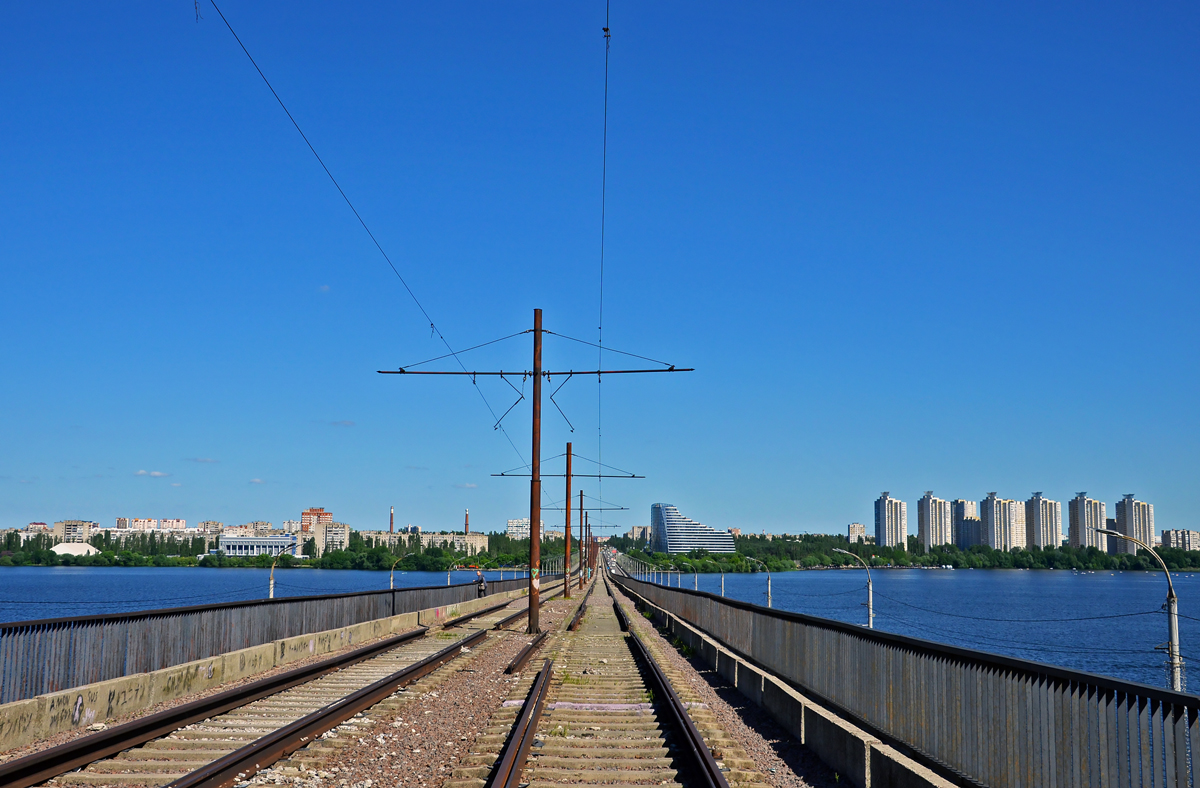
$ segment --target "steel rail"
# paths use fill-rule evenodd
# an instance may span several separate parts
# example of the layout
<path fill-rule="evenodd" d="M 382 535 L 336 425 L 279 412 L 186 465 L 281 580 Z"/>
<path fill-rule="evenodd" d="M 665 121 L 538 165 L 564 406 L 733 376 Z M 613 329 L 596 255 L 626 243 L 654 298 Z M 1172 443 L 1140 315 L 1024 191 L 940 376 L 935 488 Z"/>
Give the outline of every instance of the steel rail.
<path fill-rule="evenodd" d="M 595 586 L 594 582 L 589 588 L 576 612 L 567 626 L 567 631 L 576 631 L 581 622 L 582 618 L 586 611 L 587 607 L 587 603 Z"/>
<path fill-rule="evenodd" d="M 613 601 L 613 606 L 622 629 L 629 633 L 628 640 L 636 657 L 647 667 L 649 676 L 659 696 L 666 701 L 662 704 L 676 729 L 681 734 L 679 742 L 685 758 L 689 761 L 695 776 L 705 788 L 729 788 L 729 784 L 696 726 L 688 714 L 686 708 L 669 681 L 640 638 L 632 629 L 628 618 L 615 597 L 606 577 L 605 582 Z"/>
<path fill-rule="evenodd" d="M 549 634 L 549 631 L 544 631 L 538 635 L 517 654 L 505 669 L 505 674 L 513 674 L 519 672 L 525 666 L 542 643 Z"/>
<path fill-rule="evenodd" d="M 455 618 L 443 624 L 443 629 L 447 629 L 458 626 L 480 616 L 488 614 L 504 608 L 511 604 L 511 599 L 498 604 L 461 616 Z"/>
<path fill-rule="evenodd" d="M 288 671 L 131 721 L 0 765 L 0 785 L 10 788 L 23 788 L 34 785 L 168 734 L 188 725 L 229 711 L 373 657 L 426 634 L 428 629 L 422 627 L 320 662 Z"/>
<path fill-rule="evenodd" d="M 479 630 L 473 634 L 448 646 L 440 651 L 256 740 L 250 744 L 168 784 L 168 788 L 222 788 L 247 779 L 262 769 L 308 744 L 321 735 L 390 696 L 397 690 L 421 678 L 462 653 L 463 648 L 473 645 L 486 638 L 488 630 Z"/>
<path fill-rule="evenodd" d="M 485 784 L 484 788 L 517 788 L 521 783 L 521 775 L 535 736 L 548 693 L 552 676 L 553 660 L 546 659 L 528 695 L 508 740 L 497 761 L 496 765 Z"/>
<path fill-rule="evenodd" d="M 522 617 L 528 615 L 528 607 L 527 607 L 501 619 L 492 626 L 492 630 L 499 630 L 513 623 Z M 540 606 L 563 594 L 561 587 L 558 591 L 543 598 L 539 602 Z"/>

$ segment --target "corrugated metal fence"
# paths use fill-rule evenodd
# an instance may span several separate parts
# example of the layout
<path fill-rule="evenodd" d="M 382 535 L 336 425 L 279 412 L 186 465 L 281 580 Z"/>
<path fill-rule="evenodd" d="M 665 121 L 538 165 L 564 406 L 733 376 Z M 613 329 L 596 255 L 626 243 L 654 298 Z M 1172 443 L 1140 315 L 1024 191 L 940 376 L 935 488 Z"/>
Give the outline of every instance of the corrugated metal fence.
<path fill-rule="evenodd" d="M 985 786 L 1071 786 L 1075 788 L 1113 786 L 1196 787 L 1193 757 L 1200 752 L 1200 697 L 1038 663 L 871 630 L 831 620 L 760 607 L 701 592 L 667 588 L 620 576 L 617 582 L 700 629 L 742 655 L 879 732 Z"/>
<path fill-rule="evenodd" d="M 394 615 L 464 602 L 476 598 L 475 585 L 465 584 L 330 595 L 268 599 L 97 616 L 50 619 L 0 624 L 0 704 L 30 698 L 41 694 L 171 666 L 285 638 L 347 626 Z M 490 593 L 526 588 L 528 579 L 489 581 Z"/>

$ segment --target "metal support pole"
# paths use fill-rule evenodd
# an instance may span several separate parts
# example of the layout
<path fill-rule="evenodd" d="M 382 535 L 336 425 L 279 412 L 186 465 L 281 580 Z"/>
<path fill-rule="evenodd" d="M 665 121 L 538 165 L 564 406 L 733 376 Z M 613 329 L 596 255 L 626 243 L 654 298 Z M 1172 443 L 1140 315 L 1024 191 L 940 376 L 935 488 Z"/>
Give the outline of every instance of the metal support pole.
<path fill-rule="evenodd" d="M 572 528 L 571 515 L 571 501 L 572 495 L 571 491 L 572 475 L 572 442 L 566 442 L 566 471 L 565 476 L 566 484 L 565 507 L 565 535 L 564 568 L 564 598 L 571 599 L 571 590 L 569 574 L 571 550 L 571 532 Z"/>
<path fill-rule="evenodd" d="M 873 585 L 869 567 L 866 561 L 856 554 L 846 550 L 833 547 L 832 551 L 852 557 L 859 562 L 863 566 L 867 573 L 867 584 L 868 598 L 867 602 L 868 612 L 868 620 L 867 627 L 873 629 L 873 620 L 874 616 L 873 609 Z"/>
<path fill-rule="evenodd" d="M 721 596 L 724 597 L 725 595 L 725 575 L 723 571 L 721 573 Z"/>
<path fill-rule="evenodd" d="M 534 345 L 532 395 L 532 430 L 530 516 L 530 571 L 528 609 L 528 634 L 539 634 L 540 560 L 541 488 L 540 465 L 541 414 L 542 358 L 542 309 L 534 309 Z"/>

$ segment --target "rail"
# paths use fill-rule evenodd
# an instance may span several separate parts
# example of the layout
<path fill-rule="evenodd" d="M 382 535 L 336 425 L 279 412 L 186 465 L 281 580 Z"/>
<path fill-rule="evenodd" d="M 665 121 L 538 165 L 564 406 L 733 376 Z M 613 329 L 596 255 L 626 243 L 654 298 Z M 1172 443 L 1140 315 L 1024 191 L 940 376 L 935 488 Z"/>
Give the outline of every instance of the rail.
<path fill-rule="evenodd" d="M 1197 786 L 1196 757 L 1200 755 L 1200 697 L 1073 670 L 854 626 L 846 623 L 754 605 L 697 591 L 664 587 L 614 573 L 613 582 L 707 633 L 726 647 L 874 731 L 971 780 L 986 786 Z"/>
<path fill-rule="evenodd" d="M 476 598 L 476 585 L 467 584 L 314 596 L 254 600 L 103 615 L 0 623 L 0 704 L 22 700 L 65 689 L 159 669 L 304 634 L 337 628 L 424 609 L 460 604 Z M 527 578 L 489 582 L 491 591 L 502 592 L 525 588 Z"/>
<path fill-rule="evenodd" d="M 553 675 L 553 660 L 546 659 L 534 682 L 508 739 L 486 783 L 484 788 L 517 788 L 521 783 L 521 775 L 536 733 Z"/>

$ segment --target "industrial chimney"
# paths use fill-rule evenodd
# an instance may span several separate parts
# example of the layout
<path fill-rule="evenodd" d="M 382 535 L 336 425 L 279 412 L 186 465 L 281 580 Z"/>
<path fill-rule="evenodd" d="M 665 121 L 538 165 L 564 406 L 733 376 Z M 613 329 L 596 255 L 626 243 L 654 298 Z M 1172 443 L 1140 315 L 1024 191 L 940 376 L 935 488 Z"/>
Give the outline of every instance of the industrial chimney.
<path fill-rule="evenodd" d="M 469 509 L 465 510 L 465 515 L 464 534 L 469 536 Z"/>
<path fill-rule="evenodd" d="M 394 534 L 394 505 L 390 509 L 389 534 Z"/>

